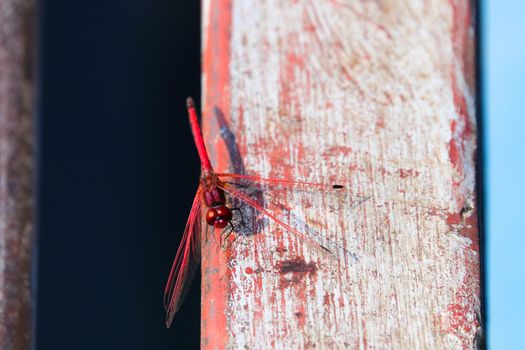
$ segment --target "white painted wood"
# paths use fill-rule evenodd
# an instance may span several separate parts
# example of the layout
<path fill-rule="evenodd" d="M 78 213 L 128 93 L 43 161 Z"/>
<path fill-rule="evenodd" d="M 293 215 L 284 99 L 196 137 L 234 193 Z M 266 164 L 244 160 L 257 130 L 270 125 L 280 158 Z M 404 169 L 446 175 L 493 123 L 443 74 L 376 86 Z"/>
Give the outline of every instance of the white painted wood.
<path fill-rule="evenodd" d="M 206 243 L 203 265 L 203 348 L 296 349 L 420 349 L 477 348 L 481 336 L 479 254 L 475 192 L 475 167 L 476 133 L 474 91 L 474 29 L 470 1 L 276 1 L 236 1 L 204 2 L 206 18 L 204 51 L 205 123 L 207 143 L 217 151 L 214 161 L 220 171 L 233 170 L 222 138 L 218 137 L 214 106 L 223 111 L 238 144 L 246 171 L 263 176 L 318 181 L 344 182 L 347 186 L 347 196 L 323 196 L 299 192 L 285 193 L 278 200 L 292 207 L 294 216 L 317 224 L 325 237 L 343 248 L 330 255 L 269 222 L 258 235 L 237 239 L 230 249 L 217 250 L 215 241 Z M 221 37 L 227 54 L 216 55 Z M 276 199 L 266 198 L 268 207 Z"/>

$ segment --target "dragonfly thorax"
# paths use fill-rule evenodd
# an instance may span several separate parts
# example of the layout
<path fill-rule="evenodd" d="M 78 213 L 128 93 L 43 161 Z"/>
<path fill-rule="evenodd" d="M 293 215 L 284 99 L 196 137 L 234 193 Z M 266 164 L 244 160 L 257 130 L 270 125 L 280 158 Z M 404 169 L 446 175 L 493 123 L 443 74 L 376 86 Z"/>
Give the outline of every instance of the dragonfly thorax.
<path fill-rule="evenodd" d="M 225 204 L 225 198 L 224 191 L 221 189 L 217 187 L 212 187 L 211 189 L 205 190 L 203 195 L 206 206 L 210 208 Z"/>

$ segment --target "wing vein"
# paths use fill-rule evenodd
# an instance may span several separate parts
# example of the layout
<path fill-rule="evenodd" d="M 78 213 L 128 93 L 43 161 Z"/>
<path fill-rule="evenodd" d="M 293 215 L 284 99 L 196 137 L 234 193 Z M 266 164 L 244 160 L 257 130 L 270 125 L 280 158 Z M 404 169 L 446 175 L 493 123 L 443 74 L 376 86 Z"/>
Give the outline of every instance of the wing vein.
<path fill-rule="evenodd" d="M 286 230 L 291 232 L 304 239 L 308 243 L 315 244 L 316 247 L 320 247 L 330 252 L 331 252 L 329 248 L 320 243 L 316 241 L 311 237 L 304 233 L 296 229 L 282 221 L 274 215 L 260 205 L 254 200 L 247 195 L 239 191 L 228 184 L 220 184 L 219 186 L 225 191 L 248 205 L 256 210 L 260 211 L 271 219 L 277 224 Z"/>
<path fill-rule="evenodd" d="M 201 213 L 201 208 L 203 188 L 200 184 L 196 192 L 180 245 L 178 249 L 169 275 L 164 294 L 164 306 L 167 312 L 166 319 L 166 326 L 169 327 L 186 294 L 200 263 L 201 248 L 200 243 Z"/>

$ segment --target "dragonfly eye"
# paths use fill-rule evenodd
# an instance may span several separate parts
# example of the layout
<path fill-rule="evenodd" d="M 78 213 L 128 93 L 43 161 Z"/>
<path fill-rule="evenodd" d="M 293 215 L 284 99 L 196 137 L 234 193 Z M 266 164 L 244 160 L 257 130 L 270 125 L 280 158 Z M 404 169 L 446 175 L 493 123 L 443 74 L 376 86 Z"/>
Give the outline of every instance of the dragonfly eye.
<path fill-rule="evenodd" d="M 208 224 L 213 226 L 215 223 L 218 217 L 218 214 L 216 209 L 214 208 L 209 208 L 206 214 L 206 220 Z"/>
<path fill-rule="evenodd" d="M 232 214 L 231 210 L 227 207 L 223 205 L 223 206 L 216 207 L 215 209 L 217 213 L 217 215 L 219 219 L 223 219 L 227 221 L 230 221 L 232 218 Z"/>
<path fill-rule="evenodd" d="M 230 221 L 222 218 L 220 218 L 216 220 L 214 226 L 217 228 L 225 228 L 228 224 L 229 222 Z"/>

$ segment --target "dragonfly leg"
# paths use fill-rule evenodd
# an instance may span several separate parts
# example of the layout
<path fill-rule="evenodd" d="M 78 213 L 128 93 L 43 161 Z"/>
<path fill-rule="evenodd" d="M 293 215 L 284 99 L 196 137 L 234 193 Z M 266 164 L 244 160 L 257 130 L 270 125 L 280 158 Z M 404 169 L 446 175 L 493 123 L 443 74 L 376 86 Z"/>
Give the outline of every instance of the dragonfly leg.
<path fill-rule="evenodd" d="M 236 235 L 234 239 L 230 242 L 229 241 L 228 248 L 232 246 L 233 244 L 241 235 Z"/>
<path fill-rule="evenodd" d="M 227 244 L 227 247 L 230 248 L 233 244 L 241 235 L 237 234 L 232 241 Z M 230 221 L 231 229 L 226 238 L 228 238 L 235 229 L 235 225 L 233 225 Z"/>
<path fill-rule="evenodd" d="M 217 240 L 215 236 L 215 229 L 212 225 L 211 227 L 211 236 L 215 244 L 217 244 Z"/>
<path fill-rule="evenodd" d="M 208 233 L 208 229 L 211 229 L 211 234 L 210 234 L 214 243 L 216 246 L 217 247 L 216 250 L 218 252 L 220 248 L 220 239 L 218 243 L 215 234 L 216 230 L 214 226 L 208 226 L 207 231 Z"/>
<path fill-rule="evenodd" d="M 216 252 L 219 252 L 222 247 L 222 243 L 223 239 L 222 238 L 223 233 L 222 231 L 219 235 L 219 242 L 220 243 L 216 244 Z"/>
<path fill-rule="evenodd" d="M 226 229 L 220 234 L 220 247 L 225 247 L 223 243 L 227 241 L 229 237 L 234 230 L 235 229 L 234 225 L 230 222 L 229 223 L 230 226 Z"/>
<path fill-rule="evenodd" d="M 208 240 L 209 232 L 209 227 L 207 224 L 204 236 L 204 238 L 205 244 Z"/>

